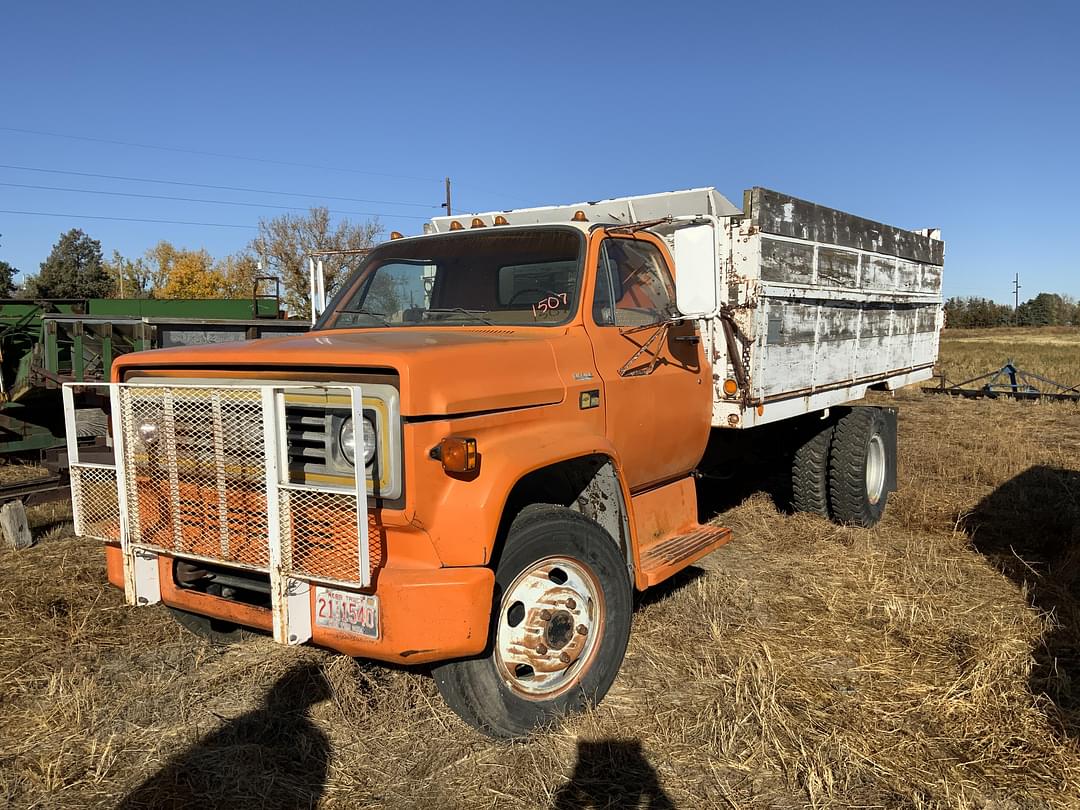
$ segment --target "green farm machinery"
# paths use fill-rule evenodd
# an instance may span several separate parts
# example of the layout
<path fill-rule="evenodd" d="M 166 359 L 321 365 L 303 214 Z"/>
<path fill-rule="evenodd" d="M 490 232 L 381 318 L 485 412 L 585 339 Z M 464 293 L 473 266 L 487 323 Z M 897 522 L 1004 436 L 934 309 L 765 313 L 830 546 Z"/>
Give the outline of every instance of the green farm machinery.
<path fill-rule="evenodd" d="M 146 349 L 241 340 L 303 332 L 311 327 L 308 321 L 285 318 L 277 293 L 242 299 L 142 299 L 0 300 L 0 458 L 46 457 L 46 466 L 55 470 L 64 467 L 61 449 L 65 444 L 61 387 L 64 382 L 107 382 L 113 359 L 122 354 Z M 7 483 L 0 480 L 0 500 L 27 496 L 61 486 L 62 476 L 55 474 L 46 480 Z M 80 404 L 85 418 L 86 438 L 105 433 L 105 415 L 91 400 Z"/>

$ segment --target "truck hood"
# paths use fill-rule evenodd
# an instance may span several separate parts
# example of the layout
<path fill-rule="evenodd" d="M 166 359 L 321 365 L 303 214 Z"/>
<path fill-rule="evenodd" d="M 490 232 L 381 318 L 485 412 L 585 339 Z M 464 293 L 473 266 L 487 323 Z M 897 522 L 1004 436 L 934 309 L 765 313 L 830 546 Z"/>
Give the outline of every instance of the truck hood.
<path fill-rule="evenodd" d="M 399 374 L 402 416 L 414 417 L 451 415 L 561 403 L 566 394 L 549 339 L 532 330 L 451 328 L 425 329 L 412 327 L 400 329 L 329 330 L 275 338 L 192 347 L 179 347 L 127 354 L 114 361 L 113 373 L 121 378 L 133 369 L 177 370 L 190 378 L 195 370 L 235 372 L 253 376 L 278 369 L 309 372 L 326 371 L 327 380 L 335 379 L 334 370 L 370 373 L 385 369 Z"/>

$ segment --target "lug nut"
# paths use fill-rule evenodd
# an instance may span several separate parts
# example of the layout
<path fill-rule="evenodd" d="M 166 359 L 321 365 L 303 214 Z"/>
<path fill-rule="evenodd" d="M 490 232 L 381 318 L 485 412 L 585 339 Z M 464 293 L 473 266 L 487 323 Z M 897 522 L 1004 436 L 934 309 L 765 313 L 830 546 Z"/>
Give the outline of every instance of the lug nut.
<path fill-rule="evenodd" d="M 586 635 L 588 631 L 587 627 L 583 624 L 579 624 L 576 629 L 576 632 L 581 635 Z"/>
<path fill-rule="evenodd" d="M 549 621 L 551 619 L 552 615 L 551 611 L 547 609 L 543 609 L 540 614 L 541 619 L 545 621 Z"/>
<path fill-rule="evenodd" d="M 565 603 L 568 609 L 572 610 L 576 608 L 576 601 L 572 598 L 568 598 Z"/>
<path fill-rule="evenodd" d="M 571 659 L 569 654 L 565 652 L 562 652 L 559 657 L 561 662 L 568 664 L 570 663 Z"/>
<path fill-rule="evenodd" d="M 536 653 L 542 656 L 547 654 L 548 650 L 545 644 L 540 643 L 536 648 Z"/>

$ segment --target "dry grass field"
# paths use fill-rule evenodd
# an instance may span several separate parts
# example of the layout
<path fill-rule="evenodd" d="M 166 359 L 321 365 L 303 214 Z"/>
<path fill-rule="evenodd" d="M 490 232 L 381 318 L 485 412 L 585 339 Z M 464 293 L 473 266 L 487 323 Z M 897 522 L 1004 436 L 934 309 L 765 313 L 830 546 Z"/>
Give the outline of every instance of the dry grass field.
<path fill-rule="evenodd" d="M 875 530 L 841 529 L 820 519 L 783 513 L 765 492 L 730 499 L 722 486 L 711 494 L 737 538 L 678 581 L 641 601 L 623 673 L 597 710 L 518 744 L 496 743 L 476 735 L 444 707 L 425 673 L 377 666 L 309 649 L 286 649 L 262 638 L 230 649 L 214 647 L 183 632 L 161 608 L 131 609 L 105 584 L 101 550 L 70 538 L 56 510 L 33 513 L 42 540 L 27 552 L 0 551 L 0 803 L 13 807 L 514 808 L 1027 808 L 1080 806 L 1080 503 L 1080 411 L 1076 405 L 952 400 L 909 390 L 900 393 L 900 487 Z M 1080 335 L 1043 342 L 1010 334 L 946 333 L 941 365 L 952 380 L 999 365 L 1009 356 L 1032 370 L 1080 383 Z"/>
<path fill-rule="evenodd" d="M 942 349 L 938 372 L 944 372 L 950 382 L 960 382 L 1000 367 L 1010 359 L 1021 370 L 1037 373 L 1068 386 L 1080 385 L 1080 327 L 1055 327 L 1033 328 L 1008 328 L 947 330 L 943 334 Z"/>

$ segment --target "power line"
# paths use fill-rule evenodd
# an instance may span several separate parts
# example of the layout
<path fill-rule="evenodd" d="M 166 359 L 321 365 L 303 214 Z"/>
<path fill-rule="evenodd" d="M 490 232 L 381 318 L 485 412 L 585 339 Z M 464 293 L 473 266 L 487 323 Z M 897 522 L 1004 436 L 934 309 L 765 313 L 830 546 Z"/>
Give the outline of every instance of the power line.
<path fill-rule="evenodd" d="M 402 174 L 369 171 L 351 168 L 279 160 L 158 145 L 140 143 L 11 127 L 0 127 L 0 131 L 31 135 L 50 137 L 137 148 L 174 152 L 227 159 L 249 161 L 268 164 L 342 172 L 399 179 L 405 179 L 423 182 L 442 183 L 442 179 Z M 482 188 L 467 182 L 463 186 L 483 193 L 520 201 L 522 199 L 503 192 Z M 414 203 L 400 203 L 410 205 Z"/>
<path fill-rule="evenodd" d="M 0 131 L 99 143 L 129 147 L 181 153 L 286 166 L 333 171 L 437 183 L 442 182 L 441 178 L 432 178 L 382 172 L 374 172 L 351 168 L 270 159 L 244 155 L 221 153 L 168 146 L 157 145 L 43 131 L 11 127 L 0 127 Z"/>
<path fill-rule="evenodd" d="M 131 192 L 122 192 L 64 187 L 57 187 L 40 185 L 0 182 L 0 186 L 18 188 L 126 197 L 176 201 L 261 208 L 271 208 L 292 211 L 303 211 L 309 209 L 298 207 L 225 200 L 213 200 L 166 195 L 143 194 Z M 425 216 L 395 214 L 372 212 L 344 211 L 328 209 L 331 213 L 361 216 L 382 216 L 425 220 Z"/>
<path fill-rule="evenodd" d="M 250 225 L 204 222 L 184 221 L 160 219 L 122 217 L 99 215 L 61 213 L 51 212 L 42 212 L 0 209 L 0 214 L 67 218 L 78 219 L 88 219 L 150 223 L 168 224 L 250 229 L 256 229 L 256 226 Z"/>
<path fill-rule="evenodd" d="M 441 206 L 433 204 L 346 197 L 243 187 L 197 183 L 181 181 L 115 175 L 4 164 L 0 164 L 0 168 L 34 172 L 145 183 L 173 185 L 186 187 L 288 196 L 316 198 L 320 199 L 386 205 L 396 205 L 437 209 Z"/>

